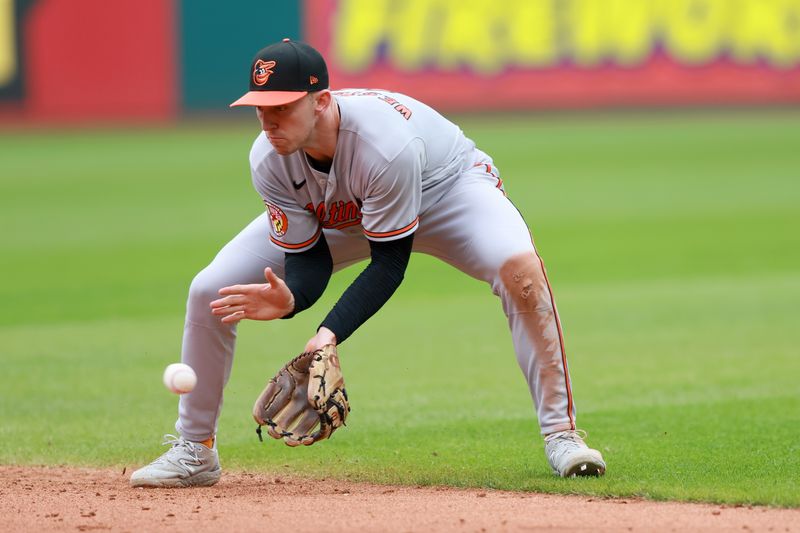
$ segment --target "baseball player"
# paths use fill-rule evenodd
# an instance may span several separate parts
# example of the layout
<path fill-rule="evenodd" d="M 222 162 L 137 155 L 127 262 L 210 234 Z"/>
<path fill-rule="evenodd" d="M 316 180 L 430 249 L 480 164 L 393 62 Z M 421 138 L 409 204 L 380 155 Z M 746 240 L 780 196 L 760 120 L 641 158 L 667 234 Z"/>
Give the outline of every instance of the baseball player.
<path fill-rule="evenodd" d="M 215 484 L 222 475 L 215 440 L 225 385 L 232 366 L 238 322 L 243 319 L 266 320 L 289 318 L 312 306 L 324 291 L 332 273 L 366 258 L 370 263 L 341 296 L 306 344 L 306 353 L 341 344 L 383 306 L 402 281 L 412 251 L 433 255 L 475 278 L 486 281 L 500 299 L 509 324 L 516 356 L 534 401 L 547 458 L 555 475 L 603 475 L 606 466 L 599 451 L 588 448 L 576 429 L 575 409 L 559 320 L 550 286 L 525 221 L 506 196 L 497 166 L 457 126 L 421 102 L 401 93 L 369 89 L 329 90 L 326 62 L 312 46 L 286 39 L 259 51 L 250 68 L 250 90 L 231 106 L 254 106 L 262 130 L 253 143 L 250 158 L 253 185 L 265 202 L 266 212 L 251 222 L 194 278 L 189 292 L 181 359 L 197 371 L 197 388 L 179 398 L 178 437 L 167 436 L 171 448 L 154 462 L 132 473 L 132 486 L 195 486 Z"/>

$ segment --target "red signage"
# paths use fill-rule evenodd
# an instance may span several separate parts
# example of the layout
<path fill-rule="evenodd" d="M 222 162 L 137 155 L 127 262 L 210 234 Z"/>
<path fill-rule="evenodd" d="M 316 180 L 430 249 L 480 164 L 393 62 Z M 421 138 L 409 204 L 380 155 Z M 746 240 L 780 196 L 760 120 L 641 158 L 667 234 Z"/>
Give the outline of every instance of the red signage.
<path fill-rule="evenodd" d="M 0 40 L 0 87 L 11 88 L 0 93 L 0 117 L 52 121 L 69 120 L 92 121 L 109 117 L 148 120 L 172 117 L 177 109 L 177 77 L 174 3 L 162 0 L 138 0 L 134 2 L 114 2 L 106 0 L 27 0 L 27 2 L 0 2 L 0 35 L 8 34 L 10 38 Z"/>

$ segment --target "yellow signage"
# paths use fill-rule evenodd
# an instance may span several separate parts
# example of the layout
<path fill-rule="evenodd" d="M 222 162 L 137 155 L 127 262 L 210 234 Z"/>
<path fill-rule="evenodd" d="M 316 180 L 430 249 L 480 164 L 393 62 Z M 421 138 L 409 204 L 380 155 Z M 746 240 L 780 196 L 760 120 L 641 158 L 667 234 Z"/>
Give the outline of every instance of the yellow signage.
<path fill-rule="evenodd" d="M 15 77 L 17 69 L 16 58 L 17 54 L 16 45 L 16 34 L 14 4 L 14 0 L 0 0 L 0 87 L 8 85 Z"/>
<path fill-rule="evenodd" d="M 659 50 L 680 64 L 698 67 L 725 58 L 743 66 L 761 62 L 776 68 L 792 68 L 800 65 L 800 0 L 339 0 L 335 14 L 332 48 L 341 70 L 353 73 L 366 70 L 377 61 L 380 50 L 385 50 L 384 59 L 394 68 L 407 71 L 430 67 L 445 71 L 466 67 L 478 72 L 493 73 L 509 67 L 546 68 L 568 64 L 587 69 L 609 63 L 630 68 L 644 63 Z"/>

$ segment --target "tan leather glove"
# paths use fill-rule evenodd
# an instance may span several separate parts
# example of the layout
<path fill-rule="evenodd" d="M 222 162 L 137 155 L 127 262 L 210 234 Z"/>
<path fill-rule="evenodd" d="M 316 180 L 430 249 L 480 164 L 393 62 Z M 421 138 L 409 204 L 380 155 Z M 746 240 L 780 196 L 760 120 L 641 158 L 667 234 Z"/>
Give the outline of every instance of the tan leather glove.
<path fill-rule="evenodd" d="M 275 439 L 283 439 L 288 446 L 309 445 L 330 437 L 335 430 L 344 425 L 350 409 L 335 344 L 329 344 L 316 351 L 303 353 L 290 361 L 272 378 L 256 401 L 253 410 L 253 417 L 258 424 L 257 433 L 261 439 L 261 426 L 267 426 L 267 433 Z"/>

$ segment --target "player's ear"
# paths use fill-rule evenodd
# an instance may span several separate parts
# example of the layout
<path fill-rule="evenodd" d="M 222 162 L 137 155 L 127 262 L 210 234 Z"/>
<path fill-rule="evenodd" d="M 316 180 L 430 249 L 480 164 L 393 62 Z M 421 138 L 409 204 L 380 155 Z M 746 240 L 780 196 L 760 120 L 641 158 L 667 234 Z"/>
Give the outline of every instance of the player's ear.
<path fill-rule="evenodd" d="M 314 99 L 315 114 L 320 114 L 328 108 L 332 101 L 332 96 L 330 91 L 326 89 L 312 94 Z"/>

